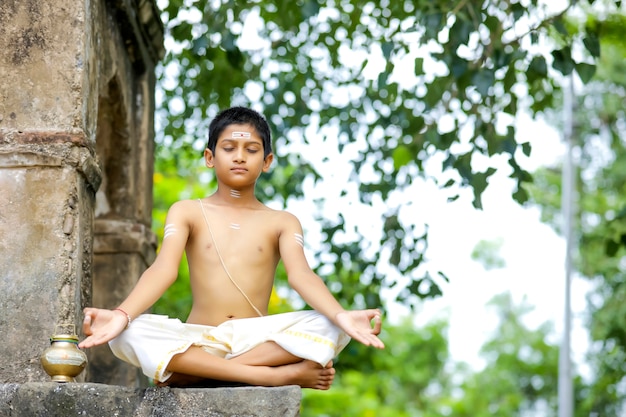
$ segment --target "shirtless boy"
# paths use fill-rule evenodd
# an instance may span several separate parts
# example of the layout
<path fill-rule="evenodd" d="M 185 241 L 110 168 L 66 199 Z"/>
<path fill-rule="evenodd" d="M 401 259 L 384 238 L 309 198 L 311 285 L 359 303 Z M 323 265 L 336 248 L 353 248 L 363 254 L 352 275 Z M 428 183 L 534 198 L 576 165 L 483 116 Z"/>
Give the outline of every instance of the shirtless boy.
<path fill-rule="evenodd" d="M 334 377 L 332 360 L 352 338 L 368 346 L 383 348 L 383 343 L 377 336 L 381 330 L 380 311 L 375 309 L 347 311 L 340 306 L 320 278 L 312 271 L 305 258 L 303 232 L 299 220 L 288 212 L 270 209 L 255 198 L 255 184 L 261 173 L 268 171 L 273 160 L 269 126 L 261 114 L 247 108 L 236 107 L 220 112 L 210 125 L 208 146 L 204 153 L 206 166 L 215 170 L 218 186 L 215 193 L 201 200 L 183 200 L 172 205 L 167 215 L 162 245 L 155 261 L 142 275 L 133 290 L 118 308 L 112 310 L 89 308 L 84 309 L 83 331 L 87 337 L 78 345 L 83 349 L 109 342 L 112 351 L 120 358 L 142 368 L 143 372 L 159 384 L 183 385 L 207 379 L 236 382 L 262 386 L 298 385 L 308 388 L 329 389 Z M 154 304 L 177 278 L 179 264 L 185 250 L 188 258 L 193 304 L 186 323 L 164 316 L 142 314 Z M 281 258 L 287 272 L 289 284 L 314 310 L 268 316 L 267 310 L 276 268 Z"/>

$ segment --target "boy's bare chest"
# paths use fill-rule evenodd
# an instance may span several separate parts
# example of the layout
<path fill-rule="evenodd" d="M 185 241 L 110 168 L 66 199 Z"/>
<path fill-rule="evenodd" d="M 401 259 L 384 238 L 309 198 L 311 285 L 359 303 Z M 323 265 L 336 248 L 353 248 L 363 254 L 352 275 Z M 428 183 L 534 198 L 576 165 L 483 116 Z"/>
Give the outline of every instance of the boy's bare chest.
<path fill-rule="evenodd" d="M 262 229 L 257 229 L 253 232 L 251 231 L 247 233 L 245 227 L 238 225 L 233 228 L 215 231 L 209 238 L 207 249 L 211 252 L 219 252 L 222 256 L 239 257 L 243 260 L 249 260 L 260 257 L 266 257 L 273 258 L 274 253 L 278 251 L 278 241 L 275 235 Z"/>
<path fill-rule="evenodd" d="M 230 213 L 221 213 L 210 220 L 198 222 L 195 226 L 197 240 L 203 250 L 205 256 L 213 254 L 225 257 L 239 257 L 242 261 L 265 258 L 271 262 L 278 250 L 278 232 L 275 223 L 267 216 L 258 215 L 253 218 L 249 216 L 240 216 Z"/>

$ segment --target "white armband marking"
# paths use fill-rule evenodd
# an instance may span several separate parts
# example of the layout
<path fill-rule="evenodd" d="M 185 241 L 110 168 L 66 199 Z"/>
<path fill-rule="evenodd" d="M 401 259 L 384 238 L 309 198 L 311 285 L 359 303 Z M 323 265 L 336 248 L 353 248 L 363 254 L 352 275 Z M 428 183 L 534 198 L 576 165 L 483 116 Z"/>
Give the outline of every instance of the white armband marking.
<path fill-rule="evenodd" d="M 296 241 L 296 243 L 302 247 L 304 247 L 304 239 L 302 234 L 294 233 L 294 237 Z"/>
<path fill-rule="evenodd" d="M 164 229 L 164 235 L 163 239 L 165 240 L 168 237 L 175 234 L 177 231 L 177 230 L 174 224 L 167 224 Z"/>

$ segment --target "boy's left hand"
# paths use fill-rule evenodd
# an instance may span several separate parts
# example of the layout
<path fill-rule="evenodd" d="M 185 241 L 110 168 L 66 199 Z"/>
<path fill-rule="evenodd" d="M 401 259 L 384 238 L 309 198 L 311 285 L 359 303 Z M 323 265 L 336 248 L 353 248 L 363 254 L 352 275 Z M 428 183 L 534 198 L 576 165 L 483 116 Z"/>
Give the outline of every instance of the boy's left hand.
<path fill-rule="evenodd" d="M 344 311 L 337 314 L 336 317 L 337 324 L 352 338 L 367 346 L 372 346 L 380 349 L 384 348 L 384 344 L 377 336 L 381 331 L 382 325 L 381 312 L 376 309 Z M 372 319 L 374 322 L 372 327 Z"/>

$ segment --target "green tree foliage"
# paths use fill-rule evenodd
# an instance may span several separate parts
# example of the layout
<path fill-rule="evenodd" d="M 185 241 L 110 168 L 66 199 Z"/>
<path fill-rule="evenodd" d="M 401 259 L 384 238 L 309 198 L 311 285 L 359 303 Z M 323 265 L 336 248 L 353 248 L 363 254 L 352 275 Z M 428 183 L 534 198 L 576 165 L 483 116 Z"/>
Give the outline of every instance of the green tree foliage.
<path fill-rule="evenodd" d="M 421 411 L 434 409 L 448 384 L 448 379 L 444 367 L 448 360 L 447 339 L 446 335 L 447 325 L 444 320 L 436 320 L 419 329 L 408 321 L 395 326 L 387 326 L 381 336 L 388 348 L 383 352 L 377 352 L 352 342 L 341 355 L 337 364 L 337 378 L 330 391 L 324 392 L 307 390 L 303 392 L 302 416 L 326 416 L 330 417 L 371 416 L 407 417 L 418 415 Z"/>
<path fill-rule="evenodd" d="M 335 218 L 324 215 L 324 201 L 315 201 L 311 213 L 320 219 L 325 243 L 318 250 L 333 255 L 319 260 L 340 300 L 347 305 L 380 307 L 383 287 L 404 287 L 397 300 L 410 305 L 418 298 L 439 295 L 436 278 L 419 272 L 427 246 L 427 232 L 400 213 L 407 203 L 406 189 L 420 178 L 435 180 L 456 200 L 459 186 L 473 190 L 475 207 L 481 207 L 481 195 L 494 171 L 489 158 L 505 156 L 518 186 L 512 197 L 525 202 L 531 175 L 519 166 L 519 158 L 530 153 L 529 144 L 517 142 L 513 121 L 519 111 L 542 112 L 558 103 L 561 76 L 575 73 L 584 81 L 597 78 L 594 60 L 615 53 L 607 39 L 620 38 L 623 22 L 615 13 L 592 15 L 582 21 L 569 17 L 599 1 L 573 1 L 561 11 L 549 12 L 536 1 L 355 1 L 253 1 L 163 0 L 160 4 L 169 33 L 169 52 L 159 72 L 159 137 L 155 183 L 155 229 L 160 232 L 165 211 L 176 199 L 202 197 L 213 188 L 212 178 L 197 164 L 206 139 L 207 123 L 217 110 L 235 104 L 251 105 L 265 113 L 272 123 L 278 163 L 260 183 L 259 196 L 283 205 L 303 195 L 306 182 L 329 177 L 328 167 L 307 153 L 291 152 L 301 144 L 344 155 L 351 172 L 341 194 L 356 194 L 363 204 L 387 202 L 377 241 L 362 238 L 360 229 L 348 233 L 345 219 L 351 215 L 349 206 Z M 526 310 L 503 304 L 499 329 L 483 349 L 488 366 L 478 372 L 449 362 L 443 321 L 418 330 L 407 324 L 387 327 L 383 336 L 389 348 L 379 355 L 351 344 L 339 360 L 337 384 L 327 393 L 305 391 L 303 415 L 371 416 L 513 415 L 540 409 L 551 413 L 555 404 L 556 347 L 547 343 L 547 326 L 531 332 L 520 321 Z M 606 336 L 604 366 L 597 388 L 577 385 L 577 402 L 598 415 L 617 415 L 618 383 L 625 356 L 616 316 L 607 312 L 606 324 L 597 337 Z M 181 266 L 181 279 L 154 309 L 184 318 L 188 307 L 185 264 Z M 596 234 L 603 250 L 611 247 L 608 237 L 619 244 L 615 255 L 621 254 L 622 234 Z M 390 264 L 407 279 L 399 283 L 378 266 Z M 613 101 L 617 117 L 602 125 L 622 126 L 619 94 Z M 253 43 L 244 36 L 244 23 L 259 22 Z M 602 224 L 618 224 L 620 210 L 613 210 L 613 216 L 598 215 Z M 541 184 L 557 190 L 560 184 L 540 175 Z M 619 2 L 604 2 L 601 11 L 612 10 Z M 427 169 L 428 162 L 438 164 L 435 174 Z M 619 288 L 620 274 L 612 285 Z"/>
<path fill-rule="evenodd" d="M 394 326 L 388 326 L 382 336 L 389 349 L 383 354 L 369 355 L 368 350 L 353 344 L 339 357 L 337 378 L 330 391 L 322 392 L 311 390 L 303 390 L 302 416 L 347 417 L 385 416 L 428 417 L 452 416 L 457 417 L 546 417 L 557 415 L 557 398 L 559 347 L 550 341 L 554 334 L 551 323 L 546 322 L 530 327 L 528 318 L 533 309 L 526 301 L 516 304 L 509 293 L 495 296 L 488 305 L 497 319 L 497 324 L 480 351 L 485 363 L 481 369 L 453 361 L 448 355 L 447 322 L 438 318 L 420 328 L 406 321 Z M 590 393 L 590 387 L 585 385 L 580 377 L 576 377 L 574 387 L 579 402 Z M 578 407 L 575 417 L 590 417 L 589 408 Z M 360 362 L 360 366 L 340 367 L 345 360 Z"/>
<path fill-rule="evenodd" d="M 503 238 L 499 238 L 490 241 L 482 240 L 477 243 L 471 254 L 471 258 L 475 261 L 480 262 L 485 270 L 489 270 L 503 268 L 506 266 L 506 262 L 499 253 L 503 244 Z"/>
<path fill-rule="evenodd" d="M 589 330 L 593 341 L 588 360 L 594 371 L 594 383 L 579 404 L 596 415 L 613 416 L 623 415 L 626 399 L 624 384 L 626 380 L 626 308 L 623 301 L 626 296 L 626 275 L 624 265 L 626 256 L 626 121 L 624 106 L 626 99 L 626 83 L 624 63 L 626 56 L 625 32 L 626 18 L 623 14 L 615 13 L 601 18 L 604 33 L 601 43 L 603 52 L 597 72 L 587 86 L 577 89 L 575 116 L 575 139 L 579 179 L 577 183 L 578 217 L 576 230 L 580 249 L 576 258 L 577 269 L 581 275 L 592 281 L 594 287 L 589 295 Z M 544 219 L 559 230 L 560 188 L 560 168 L 543 169 L 535 175 L 535 182 L 531 189 L 532 199 L 541 206 Z M 600 25 L 598 16 L 589 13 L 586 23 L 591 26 Z"/>
<path fill-rule="evenodd" d="M 482 409 L 492 415 L 511 416 L 519 414 L 525 410 L 531 411 L 539 406 L 537 402 L 548 399 L 547 403 L 542 405 L 556 412 L 556 397 L 558 357 L 558 349 L 545 340 L 550 329 L 545 325 L 534 331 L 526 329 L 523 324 L 524 317 L 532 310 L 526 305 L 514 306 L 510 296 L 506 294 L 495 298 L 490 304 L 497 306 L 499 324 L 494 337 L 483 346 L 482 353 L 487 359 L 486 372 L 482 372 L 467 380 L 464 385 L 475 388 L 490 385 L 494 387 L 491 398 L 480 394 L 470 400 L 476 402 L 470 409 L 477 410 Z M 467 395 L 463 402 L 470 399 Z"/>
<path fill-rule="evenodd" d="M 559 347 L 549 341 L 549 336 L 553 333 L 551 323 L 543 323 L 535 329 L 529 329 L 525 321 L 532 308 L 525 301 L 518 305 L 514 304 L 510 294 L 502 294 L 497 296 L 489 303 L 498 319 L 498 324 L 491 338 L 482 346 L 481 353 L 487 362 L 483 370 L 466 376 L 460 385 L 463 394 L 451 401 L 449 415 L 457 417 L 483 417 L 552 416 L 557 414 L 557 399 Z M 578 376 L 575 382 L 576 395 L 580 397 L 586 388 Z M 589 416 L 584 410 L 578 409 L 576 416 Z"/>
<path fill-rule="evenodd" d="M 594 60 L 599 54 L 605 23 L 572 25 L 564 18 L 576 7 L 594 2 L 573 1 L 562 10 L 550 11 L 537 0 L 515 1 L 384 0 L 380 1 L 335 0 L 253 1 L 164 0 L 160 3 L 170 38 L 167 55 L 159 72 L 161 128 L 159 157 L 182 175 L 191 173 L 205 142 L 207 122 L 219 109 L 235 104 L 253 105 L 267 115 L 272 124 L 278 158 L 273 171 L 260 183 L 259 194 L 283 205 L 302 195 L 306 178 L 315 181 L 330 176 L 338 166 L 324 166 L 318 157 L 291 151 L 297 145 L 308 145 L 324 154 L 341 153 L 351 173 L 343 185 L 342 195 L 357 195 L 363 205 L 384 200 L 386 209 L 377 237 L 364 238 L 362 229 L 347 230 L 345 218 L 352 214 L 347 206 L 336 216 L 325 216 L 323 200 L 312 215 L 318 217 L 325 240 L 318 251 L 333 254 L 319 260 L 337 295 L 346 304 L 361 307 L 382 306 L 381 289 L 397 285 L 397 301 L 414 305 L 419 298 L 440 295 L 437 283 L 446 276 L 432 275 L 420 269 L 427 246 L 427 230 L 412 217 L 400 215 L 407 209 L 406 189 L 418 178 L 432 178 L 425 167 L 428 161 L 439 161 L 435 181 L 449 190 L 451 201 L 458 197 L 458 186 L 472 189 L 475 207 L 481 207 L 481 195 L 495 170 L 489 161 L 493 156 L 505 156 L 518 186 L 512 197 L 523 203 L 527 197 L 523 184 L 531 181 L 531 175 L 520 167 L 518 158 L 531 152 L 528 144 L 516 141 L 514 120 L 521 108 L 537 113 L 552 105 L 560 76 L 576 73 L 586 80 L 594 73 Z M 380 265 L 392 265 L 394 275 Z"/>

